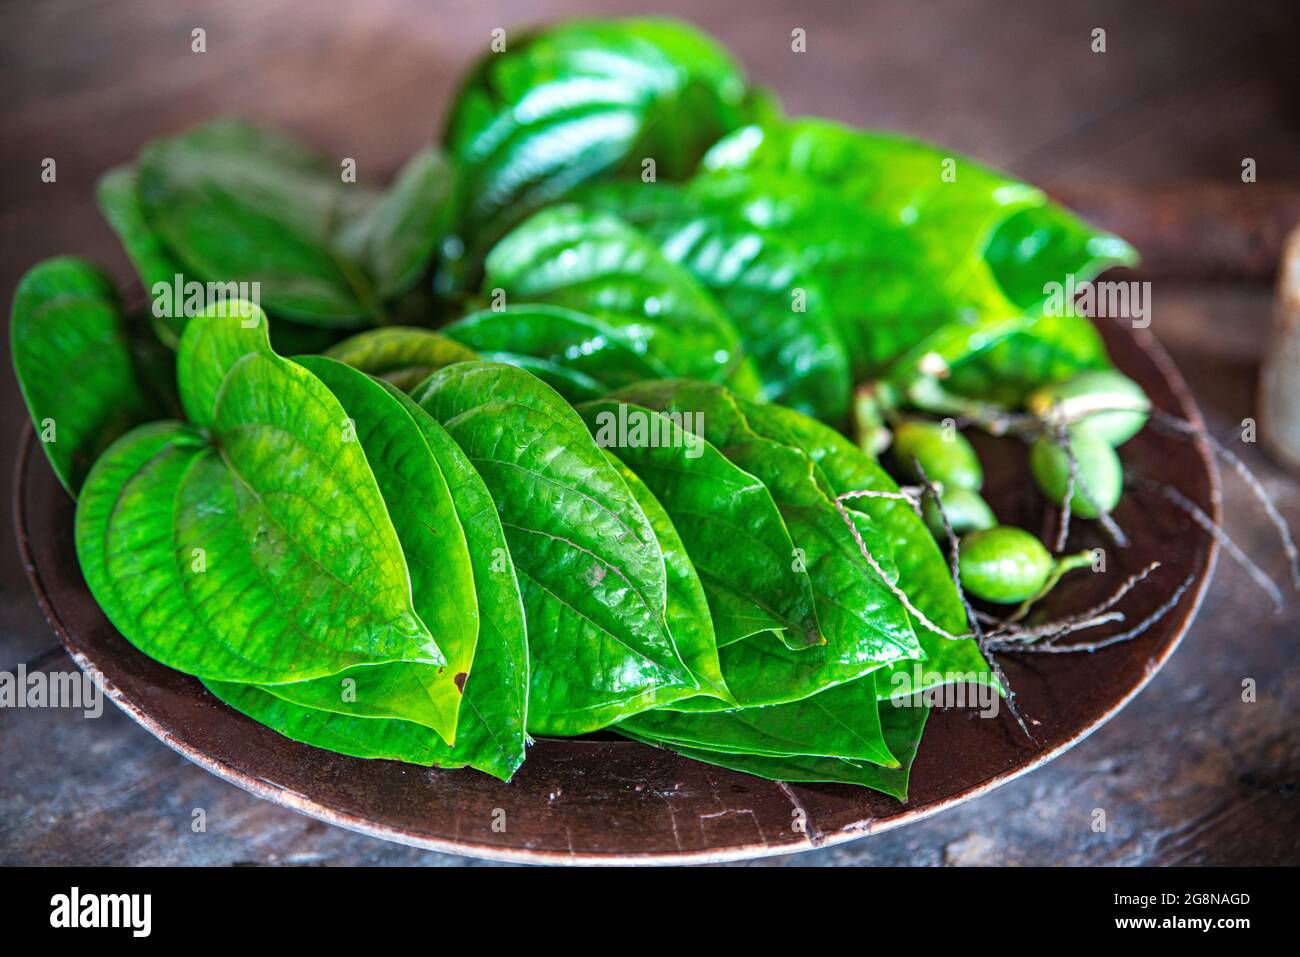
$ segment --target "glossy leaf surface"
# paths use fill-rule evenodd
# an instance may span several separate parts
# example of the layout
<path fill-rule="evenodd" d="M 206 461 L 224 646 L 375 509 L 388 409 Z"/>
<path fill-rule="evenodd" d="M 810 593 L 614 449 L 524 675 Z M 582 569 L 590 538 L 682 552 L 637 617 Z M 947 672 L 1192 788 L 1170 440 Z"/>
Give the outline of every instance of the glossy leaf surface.
<path fill-rule="evenodd" d="M 652 528 L 630 490 L 569 405 L 544 383 L 522 370 L 501 364 L 477 362 L 452 365 L 433 375 L 412 397 L 455 438 L 483 479 L 496 504 L 519 578 L 527 615 L 532 669 L 528 728 L 536 733 L 577 733 L 602 727 L 633 712 L 697 693 L 697 684 L 679 655 L 665 621 L 667 582 L 663 555 Z"/>
<path fill-rule="evenodd" d="M 788 644 L 801 648 L 820 641 L 812 588 L 806 572 L 793 571 L 794 544 L 770 492 L 759 480 L 736 466 L 702 436 L 687 436 L 680 417 L 676 422 L 656 411 L 624 402 L 602 400 L 584 404 L 578 410 L 599 443 L 611 449 L 650 489 L 672 518 L 709 598 L 718 645 L 724 646 L 766 629 L 789 631 Z M 618 425 L 630 419 L 653 423 L 663 437 L 654 445 L 645 440 L 618 442 Z"/>
<path fill-rule="evenodd" d="M 829 300 L 798 246 L 774 231 L 764 231 L 750 224 L 712 178 L 697 178 L 682 185 L 620 181 L 585 189 L 576 197 L 585 205 L 611 211 L 654 238 L 667 258 L 684 266 L 712 294 L 736 326 L 745 348 L 753 357 L 763 383 L 762 397 L 830 421 L 842 421 L 847 413 L 851 387 L 849 357 Z"/>
<path fill-rule="evenodd" d="M 315 325 L 349 328 L 368 324 L 387 313 L 387 299 L 409 288 L 427 264 L 448 225 L 449 174 L 441 160 L 426 150 L 411 161 L 387 194 L 344 180 L 338 167 L 292 140 L 237 122 L 221 120 L 151 144 L 141 153 L 137 176 L 138 200 L 148 227 L 194 280 L 260 283 L 261 300 L 273 314 Z"/>
<path fill-rule="evenodd" d="M 389 388 L 419 427 L 444 476 L 464 534 L 473 571 L 479 628 L 472 668 L 464 685 L 455 746 L 437 758 L 440 767 L 472 766 L 507 781 L 524 761 L 529 683 L 529 657 L 525 613 L 516 572 L 498 513 L 487 487 L 459 446 L 431 416 L 391 384 Z"/>
<path fill-rule="evenodd" d="M 534 370 L 533 359 L 555 368 L 561 367 L 573 371 L 602 392 L 648 378 L 661 378 L 670 374 L 667 368 L 640 350 L 640 340 L 609 323 L 588 314 L 561 307 L 529 304 L 476 312 L 441 329 L 446 336 L 495 359 Z"/>
<path fill-rule="evenodd" d="M 1139 257 L 1123 239 L 1097 231 L 1054 203 L 1021 211 L 1002 223 L 991 239 L 986 256 L 1010 297 L 1034 317 L 1026 327 L 986 350 L 977 351 L 953 364 L 948 387 L 959 393 L 1016 407 L 1033 388 L 1066 380 L 1081 371 L 1111 367 L 1099 334 L 1089 318 L 1077 313 L 1067 291 L 1067 281 L 1071 276 L 1077 289 L 1114 265 L 1134 265 Z M 1057 304 L 1049 306 L 1051 283 L 1060 288 Z"/>
<path fill-rule="evenodd" d="M 385 327 L 356 334 L 326 350 L 324 354 L 362 371 L 390 382 L 404 392 L 408 392 L 443 366 L 479 358 L 474 351 L 441 333 L 414 327 Z"/>
<path fill-rule="evenodd" d="M 905 502 L 895 499 L 864 496 L 845 500 L 846 508 L 869 516 L 890 542 L 899 575 L 898 584 L 912 602 L 931 621 L 952 635 L 967 633 L 966 615 L 951 575 L 947 559 L 934 539 L 924 532 L 924 520 Z M 836 495 L 863 490 L 892 493 L 899 489 L 893 479 L 872 459 L 833 429 L 782 408 L 747 404 L 748 419 L 755 430 L 774 439 L 799 446 L 814 459 Z M 972 640 L 954 641 L 929 630 L 919 621 L 913 622 L 924 656 L 923 680 L 919 684 L 912 679 L 913 662 L 900 662 L 892 666 L 886 679 L 898 682 L 890 686 L 893 695 L 908 694 L 939 683 L 964 680 L 964 676 L 974 676 L 972 680 L 993 681 L 986 664 Z"/>
<path fill-rule="evenodd" d="M 234 303 L 191 321 L 180 344 L 178 367 L 182 400 L 193 422 L 210 430 L 215 451 L 199 459 L 176 490 L 175 548 L 182 557 L 202 549 L 206 571 L 186 577 L 186 591 L 211 628 L 228 636 L 228 645 L 282 643 L 285 658 L 299 642 L 321 646 L 278 677 L 259 679 L 278 682 L 332 673 L 355 664 L 399 660 L 444 661 L 412 606 L 410 582 L 399 542 L 364 452 L 350 433 L 350 418 L 329 389 L 303 368 L 274 354 L 267 343 L 265 315 L 248 304 Z M 229 678 L 235 676 L 204 673 L 204 677 Z"/>
<path fill-rule="evenodd" d="M 469 242 L 471 258 L 527 212 L 562 197 L 576 185 L 616 172 L 642 171 L 648 159 L 659 177 L 678 178 L 687 175 L 703 152 L 726 131 L 742 123 L 747 112 L 745 78 L 730 56 L 706 37 L 686 25 L 664 20 L 572 21 L 531 34 L 509 36 L 505 50 L 486 53 L 465 80 L 452 105 L 444 141 L 465 175 L 462 228 Z"/>
<path fill-rule="evenodd" d="M 543 210 L 520 225 L 493 248 L 487 259 L 483 289 L 486 296 L 504 295 L 508 304 L 543 303 L 583 311 L 614 327 L 633 348 L 675 375 L 728 382 L 747 395 L 759 390 L 758 377 L 742 346 L 736 328 L 703 287 L 683 267 L 666 259 L 654 242 L 612 214 L 564 205 Z"/>
<path fill-rule="evenodd" d="M 439 766 L 445 747 L 432 730 L 418 724 L 394 719 L 366 718 L 303 707 L 277 697 L 254 685 L 205 680 L 204 685 L 217 698 L 256 721 L 289 738 L 316 747 L 356 757 L 392 759 L 423 766 Z"/>
<path fill-rule="evenodd" d="M 815 757 L 776 757 L 673 746 L 669 747 L 686 757 L 777 781 L 845 783 L 868 787 L 889 794 L 901 801 L 906 800 L 910 770 L 920 743 L 929 709 L 923 706 L 897 707 L 891 702 L 880 702 L 879 707 L 879 722 L 889 751 L 899 763 L 898 768 L 889 768 L 862 761 Z M 657 743 L 625 730 L 627 736 L 652 744 Z"/>
<path fill-rule="evenodd" d="M 779 757 L 813 756 L 859 760 L 887 766 L 896 764 L 883 739 L 877 702 L 875 678 L 868 676 L 789 704 L 712 713 L 686 713 L 658 710 L 627 718 L 618 727 L 667 744 L 710 750 Z"/>
<path fill-rule="evenodd" d="M 22 278 L 15 293 L 10 326 L 11 348 L 16 376 L 40 442 L 58 478 L 74 497 L 96 458 L 112 441 L 134 426 L 165 414 L 139 374 L 116 294 L 108 278 L 90 263 L 69 256 L 38 263 Z"/>
<path fill-rule="evenodd" d="M 652 528 L 664 557 L 667 585 L 665 620 L 683 663 L 690 669 L 702 695 L 735 705 L 722 676 L 711 615 L 703 587 L 668 513 L 638 476 L 611 453 L 606 454 L 627 485 Z"/>
<path fill-rule="evenodd" d="M 658 411 L 701 414 L 706 438 L 732 462 L 761 481 L 771 491 L 795 547 L 790 567 L 806 570 L 811 584 L 822 641 L 792 651 L 766 633 L 724 646 L 720 652 L 724 676 L 736 700 L 746 706 L 781 703 L 807 697 L 827 687 L 868 674 L 886 662 L 913 657 L 921 652 L 907 614 L 880 574 L 864 560 L 835 506 L 813 460 L 796 448 L 763 438 L 750 427 L 736 398 L 716 385 L 661 380 L 622 390 L 610 398 L 642 404 Z M 865 515 L 858 515 L 858 529 L 882 572 L 896 576 L 890 545 Z M 685 709 L 710 708 L 707 703 L 687 702 Z"/>
<path fill-rule="evenodd" d="M 300 357 L 297 361 L 332 391 L 353 422 L 353 439 L 365 453 L 398 536 L 410 575 L 414 609 L 436 640 L 446 662 L 439 664 L 400 662 L 354 668 L 326 678 L 269 687 L 271 693 L 303 706 L 369 717 L 392 717 L 420 723 L 437 731 L 447 742 L 454 742 L 462 692 L 474 658 L 479 626 L 473 573 L 465 539 L 447 483 L 420 427 L 395 396 L 376 380 L 336 360 L 323 357 Z"/>
<path fill-rule="evenodd" d="M 455 442 L 421 409 L 391 385 L 389 391 L 418 424 L 447 481 L 465 536 L 473 568 L 480 627 L 471 672 L 465 681 L 454 747 L 449 747 L 428 728 L 403 720 L 359 717 L 300 706 L 251 685 L 207 682 L 209 689 L 233 707 L 292 739 L 358 757 L 379 757 L 447 768 L 470 766 L 508 781 L 525 759 L 528 661 L 523 605 L 501 526 L 487 490 Z"/>

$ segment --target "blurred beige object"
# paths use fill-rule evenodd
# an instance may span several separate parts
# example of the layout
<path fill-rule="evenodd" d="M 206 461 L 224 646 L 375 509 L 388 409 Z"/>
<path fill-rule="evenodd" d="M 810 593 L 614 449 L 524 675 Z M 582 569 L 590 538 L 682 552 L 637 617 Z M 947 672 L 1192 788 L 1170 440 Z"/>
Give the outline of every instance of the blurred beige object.
<path fill-rule="evenodd" d="M 1279 269 L 1274 322 L 1271 341 L 1265 355 L 1259 395 L 1261 433 L 1268 451 L 1293 471 L 1300 471 L 1300 226 L 1290 233 L 1285 244 Z"/>

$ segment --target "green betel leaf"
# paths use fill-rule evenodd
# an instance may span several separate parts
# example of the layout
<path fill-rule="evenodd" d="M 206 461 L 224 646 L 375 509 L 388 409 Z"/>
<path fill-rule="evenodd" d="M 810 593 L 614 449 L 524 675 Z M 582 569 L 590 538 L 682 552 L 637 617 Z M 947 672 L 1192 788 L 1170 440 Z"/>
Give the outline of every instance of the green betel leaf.
<path fill-rule="evenodd" d="M 224 703 L 288 738 L 316 747 L 355 757 L 389 759 L 424 766 L 441 766 L 447 748 L 433 731 L 421 725 L 396 719 L 366 718 L 303 707 L 277 697 L 254 685 L 205 680 L 204 684 L 211 693 Z"/>
<path fill-rule="evenodd" d="M 293 141 L 238 122 L 221 121 L 149 145 L 140 156 L 137 177 L 138 200 L 148 227 L 193 280 L 226 283 L 260 283 L 261 302 L 275 315 L 318 326 L 351 328 L 370 324 L 388 313 L 388 299 L 408 289 L 428 264 L 447 226 L 449 186 L 445 165 L 429 151 L 416 155 L 387 194 L 344 180 L 339 168 Z"/>
<path fill-rule="evenodd" d="M 749 178 L 773 193 L 772 203 L 749 201 L 747 212 L 801 245 L 818 265 L 824 290 L 840 310 L 857 377 L 874 374 L 899 357 L 914 361 L 908 350 L 945 325 L 965 323 L 962 345 L 974 334 L 978 343 L 1012 328 L 1019 313 L 982 256 L 998 225 L 1018 211 L 1043 204 L 1041 192 L 957 155 L 894 134 L 857 130 L 824 120 L 798 119 L 745 127 L 713 146 L 703 164 L 710 176 Z"/>
<path fill-rule="evenodd" d="M 371 467 L 402 547 L 410 577 L 415 611 L 434 636 L 446 660 L 444 664 L 405 662 L 362 666 L 325 678 L 266 687 L 271 694 L 307 707 L 368 717 L 398 718 L 431 727 L 449 743 L 454 743 L 463 687 L 469 675 L 479 628 L 473 573 L 464 534 L 442 471 L 413 417 L 380 382 L 336 360 L 323 357 L 300 357 L 297 361 L 330 389 L 354 422 L 352 441 L 359 442 Z"/>
<path fill-rule="evenodd" d="M 100 210 L 124 247 L 145 291 L 153 290 L 157 285 L 172 286 L 184 270 L 145 221 L 139 201 L 137 188 L 138 176 L 134 166 L 122 166 L 110 170 L 101 177 L 96 187 L 96 197 Z M 162 315 L 150 313 L 153 327 L 164 344 L 174 350 L 184 325 L 184 316 L 176 310 L 161 310 Z"/>
<path fill-rule="evenodd" d="M 452 365 L 435 374 L 412 395 L 455 438 L 483 479 L 496 504 L 520 581 L 527 615 L 532 669 L 528 728 L 536 733 L 576 734 L 602 727 L 626 715 L 698 692 L 697 684 L 679 655 L 665 621 L 667 581 L 663 555 L 649 522 L 621 477 L 592 440 L 581 420 L 561 397 L 532 375 L 510 366 L 475 362 Z"/>
<path fill-rule="evenodd" d="M 1010 297 L 1032 316 L 1029 325 L 985 350 L 973 351 L 954 363 L 946 387 L 957 393 L 1017 407 L 1032 389 L 1067 379 L 1084 370 L 1112 367 L 1099 333 L 1089 318 L 1075 313 L 1067 285 L 1070 279 L 1079 288 L 1113 265 L 1135 265 L 1138 255 L 1123 239 L 1097 231 L 1054 203 L 1011 215 L 994 233 L 985 256 Z M 1054 283 L 1059 292 L 1055 304 L 1047 291 Z"/>
<path fill-rule="evenodd" d="M 62 257 L 42 262 L 27 272 L 19 283 L 12 307 L 10 333 L 15 374 L 38 436 L 58 479 L 75 496 L 96 458 L 115 439 L 134 426 L 166 414 L 138 374 L 132 347 L 112 284 L 100 270 L 82 259 Z"/>
<path fill-rule="evenodd" d="M 747 216 L 796 240 L 820 266 L 824 289 L 845 313 L 842 318 L 858 376 L 877 375 L 888 367 L 893 378 L 913 377 L 922 357 L 934 352 L 952 366 L 991 348 L 1033 323 L 1047 281 L 1063 281 L 1065 264 L 1090 277 L 1110 265 L 1135 261 L 1133 250 L 1121 240 L 1096 232 L 1050 204 L 1039 190 L 946 151 L 893 134 L 855 130 L 817 119 L 769 122 L 735 131 L 711 149 L 702 166 L 721 184 L 748 179 L 769 184 L 770 200 L 747 202 Z M 844 214 L 860 223 L 856 232 L 834 222 Z M 836 245 L 837 238 L 860 237 L 866 242 Z M 1022 355 L 998 368 L 1022 367 Z M 1046 365 L 1051 357 L 1028 357 Z M 800 189 L 811 194 L 795 201 Z"/>
<path fill-rule="evenodd" d="M 700 581 L 669 515 L 643 482 L 615 456 L 607 451 L 608 457 L 629 488 L 653 529 L 663 554 L 667 578 L 666 621 L 682 661 L 690 670 L 703 695 L 732 705 L 736 704 L 723 680 L 709 607 Z"/>
<path fill-rule="evenodd" d="M 925 219 L 950 220 L 954 248 L 967 244 L 966 252 L 982 253 L 996 227 L 1014 212 L 1043 204 L 1042 191 L 953 153 L 895 133 L 856 129 L 821 118 L 799 118 L 750 126 L 736 131 L 713 145 L 701 166 L 711 173 L 771 171 L 832 185 L 844 198 L 906 225 L 921 225 Z"/>
<path fill-rule="evenodd" d="M 752 598 L 731 589 L 716 580 L 711 579 L 706 583 L 702 582 L 713 620 L 718 647 L 722 648 L 751 636 L 766 632 L 772 632 L 778 635 L 786 628 L 781 621 L 766 612 Z"/>
<path fill-rule="evenodd" d="M 445 478 L 465 537 L 473 570 L 479 622 L 479 634 L 471 671 L 464 688 L 455 747 L 437 759 L 441 767 L 468 765 L 507 780 L 524 761 L 529 680 L 529 657 L 524 607 L 513 561 L 495 504 L 483 480 L 455 441 L 429 414 L 393 386 L 387 386 L 419 426 Z"/>
<path fill-rule="evenodd" d="M 511 365 L 528 372 L 547 384 L 571 404 L 593 399 L 609 391 L 601 383 L 586 374 L 549 360 L 509 353 L 484 353 L 479 356 L 483 360 Z"/>
<path fill-rule="evenodd" d="M 412 606 L 410 581 L 401 547 L 365 454 L 353 435 L 354 424 L 330 390 L 303 367 L 274 355 L 266 341 L 266 317 L 253 305 L 235 302 L 195 318 L 185 330 L 177 356 L 181 398 L 192 420 L 210 431 L 217 461 L 191 470 L 177 491 L 176 545 L 183 556 L 196 547 L 209 555 L 206 573 L 187 576 L 185 584 L 196 606 L 236 648 L 251 621 L 269 635 L 292 634 L 322 647 L 296 666 L 310 671 L 259 681 L 273 683 L 331 674 L 350 665 L 404 660 L 443 664 L 445 660 Z M 316 662 L 333 649 L 340 654 L 340 664 L 318 670 Z M 243 592 L 238 606 L 250 617 L 220 613 Z M 245 680 L 228 675 L 202 675 L 225 680 Z"/>
<path fill-rule="evenodd" d="M 708 146 L 745 120 L 748 110 L 745 78 L 730 56 L 709 39 L 684 24 L 660 20 L 575 21 L 522 37 L 510 35 L 506 49 L 487 53 L 467 77 L 453 102 L 445 135 L 446 147 L 464 173 L 462 224 L 472 259 L 526 213 L 561 197 L 578 184 L 615 172 L 653 170 L 658 178 L 677 178 L 687 175 Z"/>
<path fill-rule="evenodd" d="M 857 527 L 880 572 L 863 557 L 833 502 L 829 487 L 812 459 L 796 448 L 766 439 L 750 427 L 736 398 L 717 385 L 661 380 L 618 391 L 611 399 L 641 404 L 652 409 L 691 416 L 689 421 L 702 422 L 704 437 L 736 465 L 760 480 L 771 492 L 793 541 L 792 568 L 806 569 L 813 590 L 823 643 L 792 652 L 765 634 L 725 646 L 720 652 L 725 679 L 737 700 L 746 705 L 771 704 L 806 697 L 830 685 L 864 675 L 890 661 L 918 656 L 920 649 L 908 615 L 881 572 L 891 579 L 897 576 L 890 543 L 865 515 L 855 515 Z"/>
<path fill-rule="evenodd" d="M 476 312 L 443 328 L 444 334 L 498 361 L 526 368 L 538 375 L 535 366 L 543 364 L 551 369 L 562 368 L 593 384 L 597 394 L 644 379 L 668 377 L 669 370 L 639 349 L 639 339 L 626 334 L 614 325 L 578 311 L 561 307 L 528 304 Z M 568 398 L 565 388 L 549 383 Z"/>
<path fill-rule="evenodd" d="M 328 349 L 324 354 L 362 371 L 390 382 L 403 392 L 408 392 L 440 368 L 454 363 L 479 358 L 474 351 L 443 334 L 426 329 L 410 327 L 386 327 L 356 334 Z"/>
<path fill-rule="evenodd" d="M 770 780 L 791 783 L 833 783 L 857 785 L 888 794 L 901 802 L 906 802 L 909 769 L 886 768 L 871 763 L 832 758 L 808 757 L 779 757 L 731 753 L 671 745 L 662 745 L 650 738 L 627 734 L 631 738 L 646 744 L 666 747 L 690 759 Z"/>
<path fill-rule="evenodd" d="M 86 582 L 111 621 L 133 645 L 162 663 L 189 673 L 240 681 L 285 681 L 329 674 L 358 663 L 399 657 L 379 645 L 320 644 L 298 627 L 273 595 L 268 596 L 233 515 L 231 477 L 199 433 L 176 422 L 159 422 L 137 428 L 114 444 L 94 466 L 78 504 L 76 524 L 77 553 Z M 188 536 L 196 520 L 207 523 L 215 534 Z"/>
<path fill-rule="evenodd" d="M 1043 287 L 1049 282 L 1064 283 L 1067 275 L 1073 275 L 1077 283 L 1087 282 L 1112 265 L 1135 265 L 1138 260 L 1137 252 L 1123 239 L 1097 230 L 1057 204 L 1046 204 L 1021 210 L 1000 223 L 983 254 L 1010 299 L 1026 310 L 1039 305 L 1050 295 Z"/>
<path fill-rule="evenodd" d="M 439 425 L 400 391 L 390 385 L 388 389 L 420 427 L 443 472 L 464 531 L 473 567 L 480 626 L 471 672 L 465 682 L 454 747 L 448 746 L 426 727 L 398 719 L 364 718 L 298 706 L 251 685 L 207 682 L 209 689 L 226 703 L 284 735 L 307 744 L 355 756 L 385 758 L 445 768 L 471 766 L 508 782 L 525 758 L 528 679 L 528 652 L 522 601 L 502 528 L 488 491 L 462 451 Z"/>
<path fill-rule="evenodd" d="M 450 164 L 437 150 L 426 148 L 413 156 L 401 169 L 389 190 L 381 195 L 351 224 L 340 238 L 340 246 L 366 269 L 381 299 L 392 299 L 408 291 L 424 274 L 439 242 L 450 232 L 454 215 L 454 176 Z"/>
<path fill-rule="evenodd" d="M 360 191 L 348 191 L 337 170 L 292 140 L 236 122 L 217 122 L 148 145 L 139 157 L 138 194 L 148 224 L 197 280 L 261 282 L 263 300 L 272 311 L 292 317 L 340 326 L 361 324 L 378 310 L 377 291 L 360 269 L 349 270 L 335 254 L 338 234 L 365 204 Z"/>
<path fill-rule="evenodd" d="M 950 248 L 941 244 L 929 249 L 915 226 L 908 226 L 868 208 L 855 205 L 832 185 L 793 174 L 763 170 L 707 175 L 694 190 L 709 197 L 710 205 L 727 211 L 765 239 L 788 244 L 797 251 L 799 269 L 834 307 L 831 314 L 849 358 L 854 379 L 877 373 L 938 328 L 944 328 L 978 307 L 989 323 L 1008 321 L 1019 312 L 1004 298 L 980 259 L 952 257 Z"/>
<path fill-rule="evenodd" d="M 576 199 L 587 206 L 611 211 L 649 235 L 669 259 L 684 266 L 715 298 L 736 325 L 746 350 L 752 355 L 763 382 L 762 397 L 836 423 L 847 416 L 851 385 L 848 355 L 832 306 L 805 260 L 804 251 L 778 234 L 762 231 L 746 222 L 725 191 L 716 190 L 717 180 L 706 176 L 681 185 L 621 181 L 593 186 L 578 193 Z"/>
<path fill-rule="evenodd" d="M 710 713 L 686 713 L 658 710 L 637 715 L 620 722 L 618 730 L 629 730 L 644 738 L 671 745 L 717 751 L 779 757 L 813 756 L 859 760 L 890 767 L 899 766 L 885 743 L 880 723 L 875 677 L 869 676 L 834 687 L 792 704 Z"/>
<path fill-rule="evenodd" d="M 813 591 L 806 572 L 793 570 L 794 545 L 769 490 L 759 480 L 731 463 L 715 446 L 684 428 L 692 423 L 672 419 L 644 407 L 611 400 L 597 400 L 578 408 L 598 444 L 614 452 L 647 486 L 672 518 L 708 597 L 718 646 L 725 646 L 762 631 L 788 632 L 787 642 L 798 649 L 820 641 Z"/>
<path fill-rule="evenodd" d="M 863 496 L 845 500 L 845 508 L 868 516 L 889 540 L 898 570 L 898 586 L 929 620 L 950 634 L 963 635 L 968 630 L 965 612 L 947 561 L 932 537 L 926 533 L 924 522 L 906 501 L 882 497 Z M 834 429 L 781 407 L 742 403 L 751 428 L 767 437 L 802 449 L 815 461 L 837 496 L 851 491 L 898 492 L 898 486 L 877 463 Z M 968 680 L 995 683 L 987 665 L 973 640 L 953 641 L 925 627 L 921 621 L 912 621 L 923 652 L 925 678 L 919 685 L 911 677 L 914 661 L 894 662 L 881 680 L 890 682 L 891 695 L 907 695 L 934 685 Z"/>
<path fill-rule="evenodd" d="M 887 701 L 879 704 L 880 721 L 886 744 L 899 764 L 895 769 L 863 761 L 808 756 L 782 757 L 734 753 L 669 745 L 671 749 L 688 758 L 777 781 L 814 783 L 823 782 L 859 785 L 891 795 L 901 801 L 906 801 L 910 770 L 920 743 L 929 709 L 923 706 L 897 708 Z M 628 737 L 653 745 L 657 742 L 625 731 Z"/>
<path fill-rule="evenodd" d="M 185 268 L 171 253 L 145 220 L 140 204 L 137 187 L 138 175 L 135 166 L 124 166 L 111 169 L 97 183 L 97 199 L 101 212 L 120 240 L 136 272 L 143 290 L 151 296 L 146 310 L 148 321 L 159 341 L 169 350 L 175 350 L 188 317 Z M 313 353 L 323 350 L 338 340 L 339 331 L 304 325 L 279 319 L 272 322 L 270 333 L 273 346 L 283 354 Z"/>
<path fill-rule="evenodd" d="M 683 267 L 666 259 L 654 242 L 612 214 L 563 205 L 540 211 L 513 231 L 494 247 L 487 259 L 483 290 L 489 298 L 504 295 L 508 304 L 543 303 L 581 310 L 613 326 L 632 347 L 674 375 L 727 382 L 743 394 L 756 395 L 760 387 L 756 372 L 744 351 L 735 327 L 710 296 Z"/>
<path fill-rule="evenodd" d="M 410 606 L 408 581 L 399 547 L 372 564 L 365 564 L 375 536 L 351 510 L 345 486 L 286 450 L 279 463 L 321 480 L 323 493 L 338 495 L 333 508 L 323 511 L 301 505 L 302 477 L 283 488 L 261 479 L 271 460 L 239 474 L 213 451 L 200 456 L 183 476 L 175 493 L 174 540 L 179 562 L 194 557 L 182 570 L 182 582 L 193 605 L 211 630 L 269 674 L 257 677 L 195 669 L 201 677 L 274 683 L 321 677 L 355 665 L 406 660 L 440 662 L 442 655 Z"/>
<path fill-rule="evenodd" d="M 169 666 L 192 672 L 262 673 L 260 668 L 217 640 L 201 640 L 207 630 L 189 605 L 173 535 L 173 505 L 177 488 L 188 469 L 208 452 L 202 435 L 180 423 L 164 421 L 138 427 L 115 442 L 93 467 L 77 505 L 75 535 L 79 564 L 91 592 L 113 625 L 140 650 Z"/>
<path fill-rule="evenodd" d="M 769 632 L 755 635 L 719 649 L 719 657 L 724 677 L 736 702 L 745 708 L 779 705 L 802 700 L 834 686 L 862 678 L 886 667 L 886 663 L 871 660 L 868 656 L 846 660 L 823 647 L 795 650 L 788 648 Z M 691 712 L 710 712 L 726 710 L 726 705 L 705 697 L 696 697 L 666 705 L 667 710 Z"/>

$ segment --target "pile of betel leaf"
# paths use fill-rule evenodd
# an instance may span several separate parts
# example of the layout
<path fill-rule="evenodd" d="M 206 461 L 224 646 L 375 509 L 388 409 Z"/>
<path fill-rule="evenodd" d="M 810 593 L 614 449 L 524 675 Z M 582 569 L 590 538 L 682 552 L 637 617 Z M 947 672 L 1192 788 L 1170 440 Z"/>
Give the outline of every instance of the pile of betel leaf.
<path fill-rule="evenodd" d="M 1084 280 L 1135 255 L 1122 240 L 1095 231 L 1030 187 L 933 146 L 818 119 L 791 119 L 710 40 L 678 22 L 632 20 L 570 23 L 508 38 L 504 51 L 485 54 L 455 95 L 441 148 L 420 151 L 384 190 L 291 140 L 235 122 L 214 122 L 147 145 L 135 163 L 100 180 L 99 203 L 138 272 L 149 302 L 129 312 L 102 271 L 75 257 L 45 261 L 25 275 L 12 308 L 13 360 L 38 435 L 58 476 L 77 499 L 76 547 L 87 584 L 112 623 L 143 653 L 200 679 L 216 697 L 287 737 L 346 754 L 513 776 L 534 737 L 610 731 L 715 764 L 778 780 L 858 783 L 902 798 L 929 709 L 920 693 L 949 680 L 1000 684 L 975 641 L 949 561 L 946 524 L 962 537 L 959 567 L 970 595 L 1022 611 L 1080 559 L 1000 525 L 980 496 L 981 464 L 949 417 L 993 410 L 1034 423 L 1033 473 L 1049 497 L 1102 520 L 1121 494 L 1122 474 L 1114 449 L 1144 423 L 1146 397 L 1115 371 L 1088 319 L 1045 310 L 1046 283 Z"/>

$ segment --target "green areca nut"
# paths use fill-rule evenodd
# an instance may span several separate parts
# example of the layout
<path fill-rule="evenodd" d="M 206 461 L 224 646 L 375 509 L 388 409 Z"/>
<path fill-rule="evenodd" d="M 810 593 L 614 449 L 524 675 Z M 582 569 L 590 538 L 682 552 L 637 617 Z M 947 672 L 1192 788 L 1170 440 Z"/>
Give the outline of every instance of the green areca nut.
<path fill-rule="evenodd" d="M 942 516 L 932 497 L 927 497 L 923 507 L 923 517 L 927 526 L 935 537 L 942 540 L 947 536 L 943 518 L 946 517 L 954 533 L 960 535 L 970 532 L 993 528 L 998 523 L 991 508 L 977 492 L 957 486 L 945 489 L 938 498 L 943 511 Z"/>
<path fill-rule="evenodd" d="M 1116 447 L 1124 443 L 1142 429 L 1149 415 L 1150 401 L 1138 384 L 1118 372 L 1107 370 L 1096 370 L 1082 373 L 1060 383 L 1038 389 L 1029 396 L 1026 403 L 1027 409 L 1051 425 L 1070 428 L 1072 433 L 1085 434 Z"/>
<path fill-rule="evenodd" d="M 1070 437 L 1070 450 L 1076 461 L 1074 489 L 1070 502 L 1071 511 L 1079 517 L 1091 519 L 1113 510 L 1119 502 L 1123 488 L 1123 467 L 1118 455 L 1111 445 L 1086 432 L 1081 433 L 1071 432 Z M 1046 439 L 1041 439 L 1033 445 L 1030 455 L 1031 470 L 1040 489 L 1057 505 L 1064 503 L 1070 479 L 1069 457 L 1064 448 Z"/>
<path fill-rule="evenodd" d="M 1011 526 L 998 526 L 991 529 L 974 532 L 962 538 L 960 544 L 959 567 L 963 588 L 972 595 L 990 602 L 1008 604 L 1024 601 L 1036 595 L 1048 579 L 1054 564 L 1052 556 L 1037 538 L 1022 529 Z"/>
<path fill-rule="evenodd" d="M 928 479 L 950 488 L 955 487 L 978 490 L 983 482 L 983 470 L 974 449 L 969 442 L 954 426 L 919 420 L 908 420 L 895 428 L 893 447 L 895 456 L 902 471 L 911 479 L 920 480 L 919 464 Z"/>
<path fill-rule="evenodd" d="M 859 449 L 873 458 L 878 458 L 890 445 L 892 438 L 883 416 L 879 399 L 873 390 L 861 389 L 855 394 L 852 408 L 854 431 Z"/>

